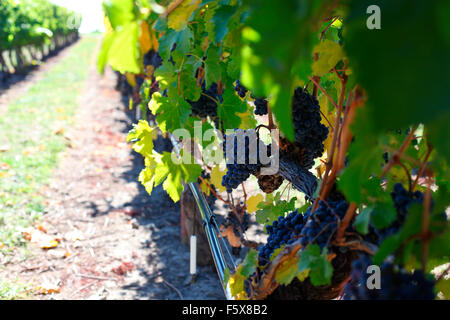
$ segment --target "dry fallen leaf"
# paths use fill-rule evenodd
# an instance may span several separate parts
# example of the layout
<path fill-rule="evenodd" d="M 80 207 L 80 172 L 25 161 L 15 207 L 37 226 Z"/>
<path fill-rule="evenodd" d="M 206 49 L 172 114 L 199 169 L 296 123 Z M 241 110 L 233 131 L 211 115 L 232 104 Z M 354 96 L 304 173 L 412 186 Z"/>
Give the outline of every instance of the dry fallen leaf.
<path fill-rule="evenodd" d="M 36 229 L 30 228 L 26 228 L 22 230 L 23 237 L 27 240 L 39 246 L 40 248 L 45 249 L 49 249 L 57 247 L 59 243 L 60 238 L 59 240 L 57 237 L 48 235 L 46 234 L 38 228 Z"/>
<path fill-rule="evenodd" d="M 236 247 L 240 247 L 241 245 L 241 239 L 235 234 L 233 225 L 231 225 L 227 227 L 226 228 L 222 226 L 221 227 L 221 232 L 223 236 L 227 238 L 231 246 Z"/>
<path fill-rule="evenodd" d="M 58 127 L 53 130 L 53 134 L 58 135 L 62 134 L 63 132 L 64 134 L 64 127 Z"/>
<path fill-rule="evenodd" d="M 36 288 L 39 293 L 42 294 L 49 294 L 58 293 L 62 290 L 61 289 L 59 285 L 60 281 L 59 280 L 54 283 L 52 283 L 47 280 L 45 280 L 41 285 Z"/>
<path fill-rule="evenodd" d="M 69 241 L 73 241 L 74 242 L 78 240 L 83 240 L 84 238 L 84 237 L 83 233 L 79 230 L 75 230 L 70 232 L 69 232 L 65 234 L 64 238 Z"/>
<path fill-rule="evenodd" d="M 111 271 L 119 275 L 123 275 L 135 269 L 136 267 L 132 262 L 128 262 L 124 261 L 117 267 L 112 269 Z"/>
<path fill-rule="evenodd" d="M 57 247 L 58 245 L 59 244 L 57 240 L 53 239 L 44 239 L 39 243 L 39 247 L 43 249 L 49 249 Z"/>
<path fill-rule="evenodd" d="M 47 233 L 47 229 L 43 226 L 44 225 L 38 224 L 36 228 L 36 229 L 45 233 Z"/>
<path fill-rule="evenodd" d="M 11 168 L 7 163 L 1 162 L 0 163 L 0 170 L 9 170 Z"/>

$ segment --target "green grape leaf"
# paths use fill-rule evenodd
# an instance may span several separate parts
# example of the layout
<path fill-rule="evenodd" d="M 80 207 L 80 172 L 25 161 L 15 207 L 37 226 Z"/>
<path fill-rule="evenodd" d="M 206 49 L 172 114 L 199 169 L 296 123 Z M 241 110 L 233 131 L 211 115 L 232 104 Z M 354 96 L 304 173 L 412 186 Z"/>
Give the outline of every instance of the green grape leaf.
<path fill-rule="evenodd" d="M 359 203 L 363 202 L 368 197 L 368 191 L 373 190 L 374 183 L 368 179 L 372 176 L 379 176 L 382 170 L 382 159 L 383 149 L 376 135 L 371 132 L 370 121 L 367 117 L 367 113 L 362 108 L 357 111 L 354 123 L 352 126 L 352 131 L 358 133 L 357 137 L 350 145 L 348 153 L 348 161 L 349 165 L 341 171 L 338 183 L 339 188 L 345 195 L 348 201 Z M 380 162 L 375 160 L 380 158 Z"/>
<path fill-rule="evenodd" d="M 374 206 L 372 213 L 372 219 L 373 223 L 376 228 L 384 228 L 390 225 L 396 218 L 397 214 L 395 209 L 393 206 L 392 201 L 388 202 L 377 202 Z"/>
<path fill-rule="evenodd" d="M 292 97 L 290 91 L 283 88 L 279 87 L 279 89 L 273 93 L 271 101 L 272 103 L 271 109 L 276 120 L 279 125 L 279 129 L 285 134 L 286 138 L 290 140 L 294 140 L 294 131 L 292 113 Z"/>
<path fill-rule="evenodd" d="M 159 92 L 155 92 L 152 97 L 152 99 L 149 104 L 149 107 L 153 114 L 156 115 L 156 121 L 159 127 L 163 133 L 170 132 L 177 129 L 183 128 L 188 117 L 191 112 L 191 106 L 181 97 L 175 94 L 170 97 L 166 97 L 162 96 Z"/>
<path fill-rule="evenodd" d="M 109 1 L 103 1 L 103 9 L 113 29 L 115 29 L 119 26 L 125 25 L 131 22 L 135 19 L 134 6 L 134 0 L 111 0 Z"/>
<path fill-rule="evenodd" d="M 205 82 L 206 88 L 210 87 L 212 83 L 217 83 L 221 76 L 220 60 L 219 49 L 216 47 L 210 46 L 207 52 L 207 57 L 205 63 Z"/>
<path fill-rule="evenodd" d="M 355 220 L 353 225 L 354 225 L 357 231 L 363 234 L 367 234 L 368 232 L 368 228 L 369 226 L 371 213 L 373 209 L 370 207 L 366 207 L 358 214 Z"/>
<path fill-rule="evenodd" d="M 450 145 L 441 137 L 448 136 L 448 122 L 450 118 L 450 96 L 447 91 L 450 86 L 450 77 L 444 76 L 443 70 L 450 70 L 450 43 L 447 37 L 450 28 L 448 23 L 438 23 L 440 17 L 449 16 L 450 8 L 446 0 L 427 1 L 412 5 L 408 0 L 390 1 L 354 0 L 350 2 L 349 13 L 344 25 L 344 47 L 349 59 L 349 64 L 357 80 L 368 93 L 368 101 L 366 105 L 370 114 L 370 119 L 378 133 L 388 129 L 405 128 L 412 124 L 423 123 L 430 126 L 432 141 L 445 158 L 450 160 Z M 369 5 L 378 5 L 381 10 L 381 29 L 368 29 L 366 22 L 369 16 L 366 12 Z M 430 87 L 430 79 L 434 80 Z M 391 85 L 395 83 L 395 91 Z"/>
<path fill-rule="evenodd" d="M 138 22 L 131 22 L 121 27 L 119 31 L 114 31 L 105 46 L 102 50 L 107 50 L 107 53 L 103 52 L 101 55 L 101 62 L 99 68 L 103 66 L 105 60 L 110 64 L 112 68 L 122 73 L 128 72 L 136 74 L 140 72 L 139 57 L 139 51 L 137 46 L 139 33 L 139 26 Z"/>
<path fill-rule="evenodd" d="M 276 206 L 274 203 L 273 196 L 270 194 L 266 196 L 266 200 L 258 204 L 258 208 L 261 208 L 256 213 L 256 219 L 258 223 L 263 224 L 270 224 L 279 217 L 284 214 L 295 210 L 295 203 L 296 199 L 295 197 L 291 198 L 289 202 L 285 200 L 280 200 L 276 201 Z"/>
<path fill-rule="evenodd" d="M 331 264 L 327 258 L 327 252 L 326 248 L 321 254 L 320 247 L 316 244 L 308 245 L 300 254 L 300 258 L 298 262 L 298 272 L 302 273 L 307 271 L 309 272 L 309 276 L 313 285 L 318 286 L 332 283 L 331 282 L 331 278 L 333 273 L 333 268 Z"/>
<path fill-rule="evenodd" d="M 105 34 L 102 40 L 102 44 L 98 55 L 97 62 L 97 69 L 99 73 L 103 73 L 105 67 L 108 62 L 108 54 L 112 44 L 113 44 L 115 37 L 115 32 Z"/>
<path fill-rule="evenodd" d="M 172 63 L 168 62 L 164 62 L 163 64 L 154 71 L 154 76 L 156 81 L 158 81 L 158 85 L 160 90 L 163 91 L 168 88 L 170 84 L 176 82 L 177 78 L 177 72 L 176 68 Z"/>
<path fill-rule="evenodd" d="M 250 249 L 242 263 L 241 274 L 247 278 L 248 277 L 256 271 L 256 267 L 258 264 L 258 252 L 254 249 Z"/>
<path fill-rule="evenodd" d="M 183 190 L 183 181 L 187 183 L 194 182 L 201 175 L 202 169 L 199 164 L 191 163 L 174 163 L 173 159 L 178 159 L 178 156 L 174 153 L 163 152 L 160 162 L 156 165 L 155 174 L 155 185 L 160 184 L 164 179 L 163 187 L 174 202 L 178 201 Z"/>
<path fill-rule="evenodd" d="M 159 48 L 158 52 L 161 57 L 165 61 L 169 59 L 173 45 L 176 43 L 175 51 L 181 56 L 183 56 L 189 52 L 190 48 L 190 43 L 193 38 L 193 34 L 190 28 L 186 28 L 178 32 L 170 28 L 159 40 Z"/>
<path fill-rule="evenodd" d="M 215 10 L 212 22 L 214 25 L 214 41 L 217 45 L 223 38 L 227 34 L 228 30 L 227 24 L 235 13 L 237 12 L 238 6 L 223 5 Z"/>
<path fill-rule="evenodd" d="M 205 139 L 203 139 L 203 134 L 208 131 L 214 129 L 210 122 L 206 121 L 201 121 L 201 119 L 200 118 L 192 117 L 192 116 L 187 119 L 185 126 L 185 129 L 189 131 L 191 137 L 194 137 L 197 142 L 200 142 L 197 138 L 201 137 L 201 144 L 203 148 L 204 148 L 213 143 L 216 138 L 216 136 L 209 140 Z"/>
<path fill-rule="evenodd" d="M 200 97 L 201 93 L 201 89 L 196 83 L 196 79 L 193 75 L 194 71 L 194 66 L 190 64 L 183 64 L 183 68 L 180 74 L 180 80 L 179 82 L 181 94 L 185 99 L 192 101 L 197 101 Z"/>
<path fill-rule="evenodd" d="M 223 102 L 219 103 L 217 112 L 220 119 L 223 125 L 223 129 L 229 129 L 238 128 L 241 123 L 241 119 L 237 113 L 242 113 L 247 110 L 247 106 L 246 102 L 241 100 L 235 93 L 233 88 L 227 88 L 223 94 Z"/>

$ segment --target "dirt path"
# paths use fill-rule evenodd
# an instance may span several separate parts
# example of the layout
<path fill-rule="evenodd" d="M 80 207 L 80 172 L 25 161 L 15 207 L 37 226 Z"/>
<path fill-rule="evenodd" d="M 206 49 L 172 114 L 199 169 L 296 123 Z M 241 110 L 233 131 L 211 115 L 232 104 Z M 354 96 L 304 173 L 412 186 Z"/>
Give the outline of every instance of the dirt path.
<path fill-rule="evenodd" d="M 124 110 L 120 94 L 114 90 L 115 74 L 108 69 L 102 78 L 93 67 L 80 100 L 74 128 L 66 133 L 72 144 L 61 156 L 59 168 L 55 170 L 51 184 L 41 192 L 49 205 L 39 234 L 59 240 L 55 248 L 44 250 L 30 243 L 30 257 L 24 261 L 16 260 L 9 261 L 4 270 L 9 278 L 31 283 L 45 294 L 34 293 L 33 299 L 181 299 L 224 299 L 218 278 L 212 267 L 201 267 L 196 282 L 190 285 L 188 247 L 180 243 L 179 205 L 172 202 L 161 188 L 156 188 L 150 198 L 137 180 L 142 164 L 142 159 L 131 151 L 130 145 L 124 141 L 131 124 Z"/>

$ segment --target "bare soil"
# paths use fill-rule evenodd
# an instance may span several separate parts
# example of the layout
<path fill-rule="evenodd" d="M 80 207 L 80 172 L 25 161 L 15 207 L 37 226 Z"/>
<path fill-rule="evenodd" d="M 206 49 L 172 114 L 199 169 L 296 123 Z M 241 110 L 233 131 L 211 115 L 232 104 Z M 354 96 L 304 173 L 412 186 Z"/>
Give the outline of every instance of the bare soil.
<path fill-rule="evenodd" d="M 143 165 L 141 157 L 133 152 L 125 139 L 131 124 L 119 92 L 114 89 L 115 74 L 109 69 L 100 77 L 93 66 L 80 100 L 74 127 L 65 133 L 70 145 L 60 157 L 60 166 L 55 170 L 50 184 L 41 190 L 42 196 L 46 199 L 47 207 L 41 226 L 41 233 L 57 239 L 59 245 L 50 249 L 43 249 L 30 242 L 28 258 L 23 259 L 18 255 L 4 262 L 3 275 L 10 279 L 33 284 L 30 299 L 225 299 L 218 277 L 212 266 L 200 267 L 196 281 L 191 283 L 189 273 L 189 247 L 180 243 L 180 205 L 173 203 L 160 186 L 149 196 L 137 180 Z M 3 103 L 10 97 L 26 92 L 26 88 L 61 58 L 62 53 L 37 73 L 33 73 L 28 80 L 1 96 L 0 110 Z"/>

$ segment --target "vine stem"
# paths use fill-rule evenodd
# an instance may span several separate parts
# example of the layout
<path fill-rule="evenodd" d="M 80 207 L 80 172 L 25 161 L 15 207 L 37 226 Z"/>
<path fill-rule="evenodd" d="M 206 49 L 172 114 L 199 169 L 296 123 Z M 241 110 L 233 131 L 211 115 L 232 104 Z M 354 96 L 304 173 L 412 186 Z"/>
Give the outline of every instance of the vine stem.
<path fill-rule="evenodd" d="M 203 95 L 214 101 L 216 104 L 219 104 L 218 100 L 214 99 L 214 98 L 207 94 L 202 92 L 201 95 Z"/>
<path fill-rule="evenodd" d="M 244 214 L 246 209 L 247 194 L 245 188 L 244 183 L 241 183 L 242 188 L 243 192 L 244 199 L 244 203 L 242 207 L 241 214 L 241 216 L 242 218 Z"/>
<path fill-rule="evenodd" d="M 449 264 L 443 272 L 436 278 L 436 282 L 440 281 L 450 270 L 450 262 Z"/>
<path fill-rule="evenodd" d="M 422 245 L 422 268 L 425 273 L 427 263 L 427 259 L 429 248 L 429 238 L 430 240 L 429 233 L 430 216 L 431 200 L 431 178 L 429 174 L 427 177 L 427 189 L 425 193 L 422 217 L 421 239 Z"/>
<path fill-rule="evenodd" d="M 314 84 L 316 86 L 323 92 L 328 99 L 333 105 L 337 109 L 338 109 L 338 105 L 336 103 L 328 94 L 323 87 L 321 87 L 319 83 L 314 78 L 309 76 L 309 78 Z"/>
<path fill-rule="evenodd" d="M 268 102 L 268 124 L 269 130 L 273 129 L 275 128 L 274 124 L 272 111 Z"/>
<path fill-rule="evenodd" d="M 404 163 L 400 161 L 398 163 L 405 171 L 406 175 L 408 179 L 408 182 L 409 192 L 412 192 L 412 184 L 411 175 L 408 169 Z"/>
<path fill-rule="evenodd" d="M 321 115 L 322 115 L 327 122 L 331 129 L 334 130 L 334 127 L 324 113 L 320 110 L 319 110 Z"/>
<path fill-rule="evenodd" d="M 256 300 L 261 300 L 269 295 L 277 288 L 279 284 L 274 280 L 276 272 L 283 262 L 293 258 L 302 247 L 300 243 L 298 241 L 284 248 L 271 263 L 269 267 L 261 277 L 259 284 L 256 288 L 252 287 L 254 294 L 249 299 Z"/>
<path fill-rule="evenodd" d="M 180 86 L 181 78 L 181 71 L 183 67 L 185 59 L 184 57 L 183 57 L 180 68 L 180 72 L 179 70 L 177 80 L 178 92 L 179 96 L 181 92 L 181 84 Z"/>
<path fill-rule="evenodd" d="M 399 160 L 402 155 L 405 151 L 409 144 L 412 140 L 414 136 L 414 134 L 418 126 L 419 125 L 415 125 L 412 129 L 411 131 L 403 142 L 400 148 L 389 160 L 389 161 L 384 168 L 380 176 L 381 180 L 387 173 Z"/>
<path fill-rule="evenodd" d="M 233 204 L 229 201 L 224 199 L 219 195 L 218 195 L 208 182 L 202 177 L 200 175 L 199 179 L 206 185 L 216 198 L 228 205 L 233 212 L 239 220 L 239 216 Z"/>
<path fill-rule="evenodd" d="M 319 86 L 320 78 L 319 76 L 314 76 L 313 78 L 309 77 L 313 82 L 314 83 L 313 94 L 314 98 L 317 99 L 318 91 Z M 317 61 L 318 59 L 318 52 L 314 53 L 314 61 Z"/>
<path fill-rule="evenodd" d="M 312 208 L 312 212 L 317 208 L 318 204 L 318 200 L 320 199 L 324 200 L 326 198 L 323 191 L 326 184 L 327 184 L 330 171 L 333 166 L 333 159 L 340 127 L 340 121 L 342 110 L 345 94 L 346 85 L 347 77 L 344 75 L 341 81 L 342 85 L 341 87 L 341 91 L 339 99 L 339 103 L 337 106 L 328 95 L 324 89 L 317 83 L 318 86 L 336 107 L 337 108 L 337 112 L 334 130 L 333 131 L 332 143 L 328 157 L 326 165 L 326 169 L 319 192 L 319 197 L 316 198 Z M 314 83 L 315 81 L 313 78 L 309 77 Z"/>
<path fill-rule="evenodd" d="M 432 151 L 432 150 L 431 146 L 427 145 L 428 149 L 420 168 L 416 178 L 411 188 L 411 192 L 413 192 L 418 183 L 419 179 L 422 175 L 425 170 L 429 157 Z"/>
<path fill-rule="evenodd" d="M 351 202 L 347 210 L 343 220 L 342 220 L 337 232 L 336 241 L 339 242 L 342 238 L 344 234 L 345 231 L 349 225 L 355 213 L 357 206 L 355 202 Z"/>
<path fill-rule="evenodd" d="M 325 35 L 326 32 L 333 23 L 337 20 L 338 20 L 339 17 L 334 17 L 336 18 L 332 19 L 331 23 L 327 25 L 327 27 L 321 32 L 320 41 L 322 40 L 324 35 Z"/>

